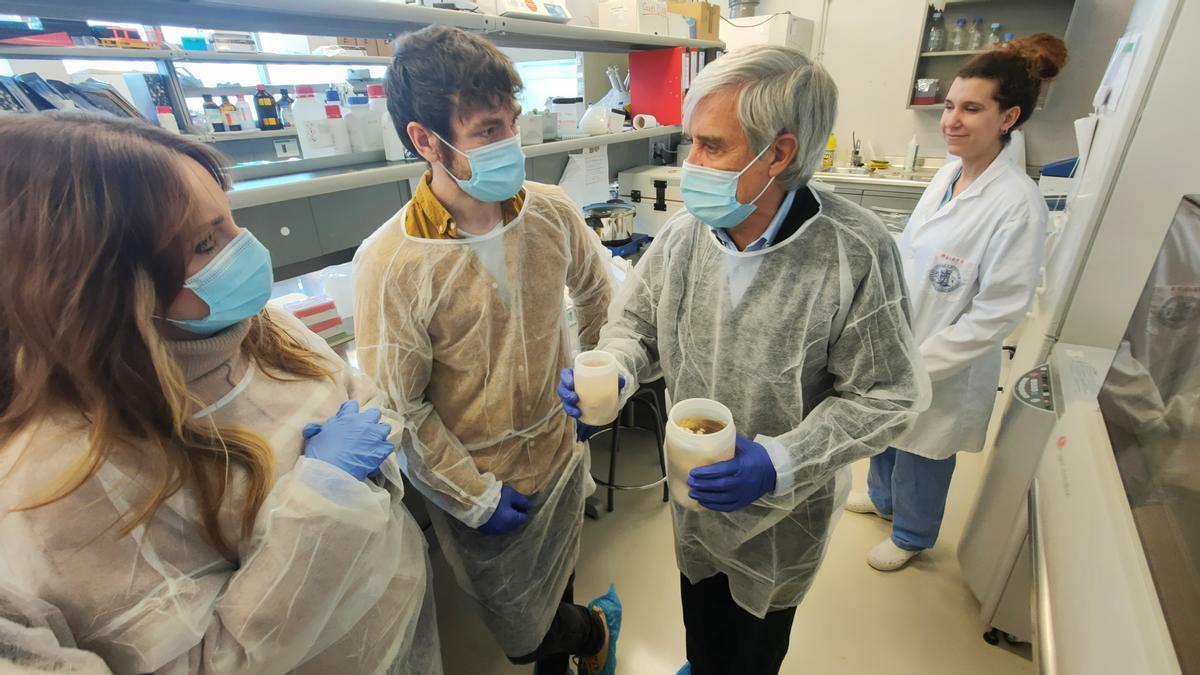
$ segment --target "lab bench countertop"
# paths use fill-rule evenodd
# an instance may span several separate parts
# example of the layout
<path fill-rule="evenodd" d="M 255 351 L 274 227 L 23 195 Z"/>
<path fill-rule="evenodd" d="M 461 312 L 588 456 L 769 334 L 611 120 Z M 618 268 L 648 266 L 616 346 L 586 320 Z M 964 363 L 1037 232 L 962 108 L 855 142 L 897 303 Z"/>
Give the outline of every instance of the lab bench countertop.
<path fill-rule="evenodd" d="M 229 193 L 230 204 L 233 209 L 243 208 L 337 192 L 354 188 L 400 181 L 421 176 L 427 168 L 424 161 L 404 161 L 392 162 L 382 161 L 328 169 L 237 181 Z"/>
<path fill-rule="evenodd" d="M 817 172 L 813 177 L 823 182 L 832 183 L 844 183 L 864 186 L 902 188 L 923 190 L 929 186 L 931 179 L 921 176 L 914 176 L 909 178 L 887 177 L 878 177 L 870 175 L 824 172 Z"/>

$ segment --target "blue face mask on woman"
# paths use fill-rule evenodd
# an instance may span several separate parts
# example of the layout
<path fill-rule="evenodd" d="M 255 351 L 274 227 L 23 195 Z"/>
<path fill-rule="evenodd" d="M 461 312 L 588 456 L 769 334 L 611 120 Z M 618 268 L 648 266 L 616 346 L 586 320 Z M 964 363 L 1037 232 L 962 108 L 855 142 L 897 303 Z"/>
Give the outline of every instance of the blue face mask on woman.
<path fill-rule="evenodd" d="M 173 324 L 190 332 L 201 335 L 211 335 L 258 314 L 270 298 L 273 281 L 272 263 L 269 252 L 248 230 L 244 229 L 203 268 L 185 281 L 184 287 L 190 289 L 209 306 L 209 315 L 203 319 L 191 320 L 167 319 Z"/>
<path fill-rule="evenodd" d="M 774 176 L 754 199 L 743 205 L 736 198 L 739 178 L 772 147 L 768 145 L 740 171 L 719 170 L 700 166 L 685 161 L 682 171 L 681 188 L 684 205 L 692 215 L 714 229 L 727 229 L 741 224 L 756 208 L 756 202 L 774 181 Z"/>
<path fill-rule="evenodd" d="M 470 179 L 466 180 L 459 179 L 447 170 L 459 185 L 468 195 L 481 202 L 500 202 L 510 199 L 519 192 L 525 180 L 525 157 L 518 135 L 464 152 L 457 149 L 435 132 L 437 137 L 450 148 L 467 158 L 472 173 Z"/>

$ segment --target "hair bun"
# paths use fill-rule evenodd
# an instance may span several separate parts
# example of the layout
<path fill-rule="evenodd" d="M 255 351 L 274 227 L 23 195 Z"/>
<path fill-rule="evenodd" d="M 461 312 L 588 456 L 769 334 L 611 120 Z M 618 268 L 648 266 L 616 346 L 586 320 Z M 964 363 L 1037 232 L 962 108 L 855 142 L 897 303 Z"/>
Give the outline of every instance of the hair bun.
<path fill-rule="evenodd" d="M 1047 81 L 1055 78 L 1065 66 L 1068 57 L 1065 42 L 1059 37 L 1046 33 L 1035 33 L 1028 36 L 1016 39 L 1008 43 L 1005 48 L 1015 53 L 1025 61 L 1030 75 L 1035 79 L 1042 81 Z"/>

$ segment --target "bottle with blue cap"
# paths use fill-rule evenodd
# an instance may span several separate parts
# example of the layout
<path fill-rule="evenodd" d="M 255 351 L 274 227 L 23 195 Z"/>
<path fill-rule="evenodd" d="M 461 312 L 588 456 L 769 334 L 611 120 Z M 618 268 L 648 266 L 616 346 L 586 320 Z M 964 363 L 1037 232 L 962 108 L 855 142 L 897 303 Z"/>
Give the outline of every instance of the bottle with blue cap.
<path fill-rule="evenodd" d="M 350 143 L 354 152 L 363 152 L 383 150 L 384 146 L 381 114 L 377 110 L 371 109 L 368 96 L 354 95 L 347 98 L 348 112 L 345 118 L 349 133 Z"/>
<path fill-rule="evenodd" d="M 334 139 L 335 154 L 346 154 L 352 152 L 348 126 L 346 122 L 339 92 L 332 84 L 326 92 L 324 109 L 328 125 Z"/>

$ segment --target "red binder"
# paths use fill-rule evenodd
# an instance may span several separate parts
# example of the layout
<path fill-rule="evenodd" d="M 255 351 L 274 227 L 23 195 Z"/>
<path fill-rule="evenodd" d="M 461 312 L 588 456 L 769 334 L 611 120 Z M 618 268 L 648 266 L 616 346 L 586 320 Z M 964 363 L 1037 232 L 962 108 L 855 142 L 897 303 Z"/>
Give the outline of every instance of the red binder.
<path fill-rule="evenodd" d="M 684 57 L 684 47 L 674 47 L 652 50 L 631 52 L 629 56 L 630 72 L 630 107 L 633 115 L 643 114 L 652 115 L 663 125 L 674 125 L 682 123 L 683 86 L 681 65 Z"/>

